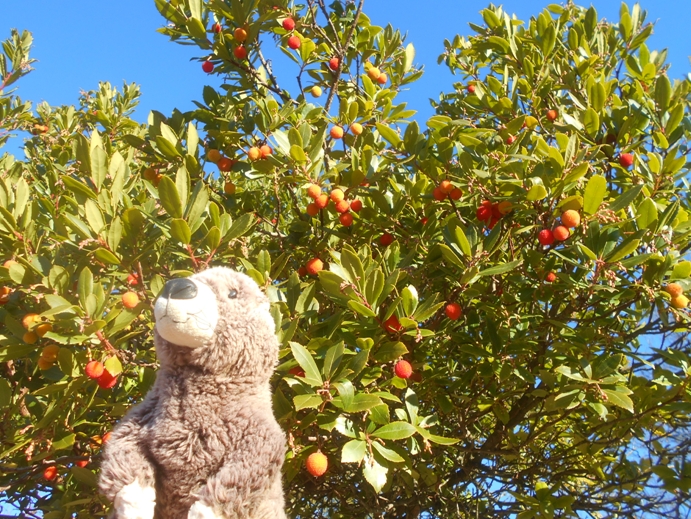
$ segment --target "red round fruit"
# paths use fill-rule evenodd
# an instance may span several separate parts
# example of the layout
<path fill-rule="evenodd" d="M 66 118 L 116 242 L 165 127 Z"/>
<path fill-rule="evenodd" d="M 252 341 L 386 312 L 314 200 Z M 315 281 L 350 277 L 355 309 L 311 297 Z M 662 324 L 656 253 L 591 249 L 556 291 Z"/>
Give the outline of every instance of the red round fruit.
<path fill-rule="evenodd" d="M 343 226 L 348 227 L 352 225 L 353 223 L 353 215 L 350 213 L 344 213 L 339 216 L 340 221 Z"/>
<path fill-rule="evenodd" d="M 453 184 L 448 180 L 444 180 L 442 181 L 441 181 L 438 187 L 444 194 L 450 194 L 451 192 L 454 188 Z"/>
<path fill-rule="evenodd" d="M 317 215 L 319 213 L 320 209 L 315 203 L 309 203 L 306 208 L 306 211 L 309 216 L 313 217 Z"/>
<path fill-rule="evenodd" d="M 461 198 L 463 193 L 461 189 L 457 188 L 454 188 L 449 195 L 451 199 L 455 201 L 460 199 Z"/>
<path fill-rule="evenodd" d="M 321 195 L 322 191 L 320 187 L 318 185 L 314 184 L 310 184 L 307 189 L 307 193 L 311 198 L 315 200 Z"/>
<path fill-rule="evenodd" d="M 325 208 L 328 204 L 329 198 L 327 194 L 323 193 L 322 194 L 318 196 L 315 200 L 315 204 L 321 209 Z"/>
<path fill-rule="evenodd" d="M 339 70 L 338 69 L 340 65 L 340 59 L 337 57 L 333 57 L 329 60 L 328 64 L 329 68 L 333 71 Z"/>
<path fill-rule="evenodd" d="M 235 162 L 227 157 L 223 157 L 218 160 L 217 165 L 220 171 L 224 172 L 228 172 L 231 171 L 233 166 L 234 166 Z"/>
<path fill-rule="evenodd" d="M 138 275 L 137 273 L 133 273 L 128 275 L 127 280 L 127 284 L 133 286 L 137 285 L 139 282 Z"/>
<path fill-rule="evenodd" d="M 315 275 L 319 272 L 323 270 L 323 262 L 318 258 L 313 258 L 306 263 L 306 267 L 308 274 Z"/>
<path fill-rule="evenodd" d="M 341 200 L 335 204 L 336 211 L 339 213 L 347 213 L 350 209 L 350 203 L 346 200 Z"/>
<path fill-rule="evenodd" d="M 104 370 L 100 377 L 97 380 L 99 387 L 103 389 L 111 389 L 116 385 L 117 381 L 117 376 L 113 376 L 106 370 Z"/>
<path fill-rule="evenodd" d="M 57 476 L 57 467 L 53 466 L 48 466 L 43 472 L 43 478 L 48 481 L 53 481 Z"/>
<path fill-rule="evenodd" d="M 546 246 L 551 245 L 555 240 L 553 232 L 549 229 L 542 229 L 538 235 L 538 239 L 541 245 Z"/>
<path fill-rule="evenodd" d="M 394 240 L 394 236 L 389 233 L 384 233 L 379 239 L 380 246 L 381 245 L 385 247 L 388 246 L 392 244 Z"/>
<path fill-rule="evenodd" d="M 247 58 L 247 50 L 245 46 L 244 45 L 240 45 L 234 49 L 233 53 L 236 59 L 243 60 Z"/>
<path fill-rule="evenodd" d="M 422 217 L 420 221 L 423 226 L 427 224 L 429 220 L 427 217 Z"/>
<path fill-rule="evenodd" d="M 102 363 L 95 360 L 91 360 L 85 367 L 85 373 L 89 378 L 94 379 L 98 379 L 102 375 L 104 371 L 104 367 Z"/>
<path fill-rule="evenodd" d="M 452 320 L 456 320 L 460 318 L 462 314 L 461 306 L 457 303 L 448 303 L 445 308 L 445 312 L 448 318 Z"/>
<path fill-rule="evenodd" d="M 435 200 L 440 201 L 444 201 L 447 197 L 447 196 L 444 192 L 441 187 L 435 187 L 433 190 L 433 196 Z"/>
<path fill-rule="evenodd" d="M 570 232 L 568 228 L 562 225 L 555 227 L 553 231 L 554 239 L 557 241 L 563 241 L 569 238 L 570 234 Z"/>
<path fill-rule="evenodd" d="M 363 206 L 362 201 L 355 199 L 357 200 L 353 200 L 350 204 L 350 209 L 355 212 L 359 212 L 362 208 Z"/>
<path fill-rule="evenodd" d="M 506 143 L 509 145 L 513 144 L 516 141 L 517 137 L 513 135 L 509 135 L 506 140 Z"/>
<path fill-rule="evenodd" d="M 287 372 L 290 374 L 297 377 L 305 377 L 305 371 L 299 366 L 294 366 Z"/>
<path fill-rule="evenodd" d="M 216 22 L 212 27 L 212 31 L 217 34 L 221 32 L 222 31 L 222 27 L 220 23 Z"/>
<path fill-rule="evenodd" d="M 260 147 L 260 151 L 261 157 L 262 158 L 266 159 L 267 158 L 273 154 L 273 151 L 271 147 L 265 144 Z"/>
<path fill-rule="evenodd" d="M 549 272 L 545 278 L 546 282 L 551 283 L 555 281 L 556 279 L 556 274 L 553 272 Z"/>
<path fill-rule="evenodd" d="M 301 277 L 303 277 L 307 275 L 308 273 L 307 268 L 304 266 L 302 266 L 298 268 L 298 275 Z"/>
<path fill-rule="evenodd" d="M 402 327 L 396 315 L 394 314 L 387 319 L 383 324 L 386 331 L 390 333 L 395 333 L 401 331 Z"/>
<path fill-rule="evenodd" d="M 282 23 L 283 28 L 287 31 L 293 31 L 295 27 L 295 21 L 291 18 L 286 18 Z"/>
<path fill-rule="evenodd" d="M 484 206 L 479 207 L 476 212 L 477 219 L 484 222 L 490 220 L 492 217 L 492 208 L 487 206 L 482 205 Z"/>
<path fill-rule="evenodd" d="M 411 377 L 413 371 L 411 365 L 408 361 L 404 360 L 399 360 L 394 367 L 394 371 L 396 376 L 403 379 L 407 379 Z"/>
<path fill-rule="evenodd" d="M 88 460 L 80 460 L 74 463 L 78 467 L 83 468 L 87 466 L 88 464 Z"/>
<path fill-rule="evenodd" d="M 619 156 L 619 163 L 623 168 L 627 169 L 632 166 L 634 161 L 634 157 L 633 154 L 629 153 L 624 153 Z"/>
<path fill-rule="evenodd" d="M 210 61 L 204 61 L 202 64 L 202 70 L 207 73 L 209 73 L 213 72 L 214 68 L 214 66 L 212 62 Z"/>
<path fill-rule="evenodd" d="M 475 85 L 471 84 L 470 83 L 467 87 L 467 91 L 471 94 L 473 94 L 474 93 L 476 89 Z"/>
<path fill-rule="evenodd" d="M 294 34 L 288 38 L 288 47 L 294 50 L 298 49 L 301 45 L 301 41 L 299 37 L 298 36 Z"/>
<path fill-rule="evenodd" d="M 549 109 L 551 110 L 548 110 L 546 115 L 547 119 L 551 122 L 553 122 L 557 119 L 558 115 L 558 111 L 554 109 Z"/>

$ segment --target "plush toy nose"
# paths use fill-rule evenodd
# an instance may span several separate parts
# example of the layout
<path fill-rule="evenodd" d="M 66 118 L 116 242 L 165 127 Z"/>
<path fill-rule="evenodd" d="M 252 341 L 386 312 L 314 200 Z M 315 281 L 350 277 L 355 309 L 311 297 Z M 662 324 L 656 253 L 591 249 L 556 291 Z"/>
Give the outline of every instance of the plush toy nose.
<path fill-rule="evenodd" d="M 192 299 L 197 296 L 198 291 L 195 283 L 188 279 L 184 278 L 170 280 L 166 283 L 161 297 L 168 299 Z"/>

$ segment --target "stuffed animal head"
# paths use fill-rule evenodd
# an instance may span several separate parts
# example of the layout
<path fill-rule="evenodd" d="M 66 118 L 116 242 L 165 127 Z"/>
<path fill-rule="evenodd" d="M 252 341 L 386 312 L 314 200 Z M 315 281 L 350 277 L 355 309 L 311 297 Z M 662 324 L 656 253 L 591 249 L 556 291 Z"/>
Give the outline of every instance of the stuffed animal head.
<path fill-rule="evenodd" d="M 154 312 L 156 321 L 155 332 L 156 345 L 162 367 L 169 365 L 193 365 L 218 375 L 261 376 L 268 379 L 277 361 L 278 343 L 275 333 L 275 323 L 269 311 L 269 300 L 253 280 L 245 275 L 224 267 L 216 267 L 187 277 L 168 281 L 155 303 Z"/>

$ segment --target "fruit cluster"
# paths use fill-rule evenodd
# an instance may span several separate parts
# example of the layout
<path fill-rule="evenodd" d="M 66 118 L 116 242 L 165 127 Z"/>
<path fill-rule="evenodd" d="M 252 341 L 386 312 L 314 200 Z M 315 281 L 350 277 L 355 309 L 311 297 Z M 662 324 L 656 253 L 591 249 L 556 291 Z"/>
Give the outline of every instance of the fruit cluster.
<path fill-rule="evenodd" d="M 512 203 L 508 201 L 504 201 L 493 203 L 488 200 L 484 200 L 478 208 L 476 212 L 476 217 L 491 229 L 495 226 L 502 217 L 508 214 L 512 211 Z"/>

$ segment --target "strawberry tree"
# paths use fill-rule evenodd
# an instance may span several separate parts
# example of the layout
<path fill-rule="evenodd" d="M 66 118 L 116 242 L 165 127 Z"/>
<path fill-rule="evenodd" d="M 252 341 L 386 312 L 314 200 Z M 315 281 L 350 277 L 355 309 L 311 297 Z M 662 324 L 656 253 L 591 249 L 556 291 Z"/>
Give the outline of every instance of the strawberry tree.
<path fill-rule="evenodd" d="M 146 393 L 156 376 L 152 304 L 166 280 L 224 264 L 249 274 L 268 294 L 282 350 L 274 381 L 274 409 L 289 438 L 284 480 L 290 517 L 649 517 L 688 512 L 690 391 L 687 292 L 691 287 L 689 192 L 690 81 L 670 80 L 664 53 L 646 47 L 653 28 L 638 5 L 622 6 L 618 23 L 599 20 L 594 8 L 552 5 L 525 23 L 492 6 L 482 11 L 484 25 L 470 25 L 474 35 L 445 41 L 440 59 L 459 79 L 434 104 L 436 114 L 423 122 L 396 96 L 420 77 L 413 46 L 393 27 L 374 27 L 358 2 L 311 0 L 299 5 L 279 0 L 154 0 L 166 23 L 160 31 L 176 42 L 198 46 L 200 73 L 222 77 L 221 87 L 205 87 L 192 112 L 151 113 L 145 125 L 131 118 L 140 94 L 137 85 L 103 85 L 79 98 L 79 106 L 26 105 L 7 87 L 30 70 L 30 34 L 13 32 L 0 54 L 0 144 L 24 129 L 24 157 L 0 156 L 0 320 L 0 405 L 0 501 L 32 518 L 106 517 L 109 505 L 94 493 L 100 449 L 114 423 Z"/>

